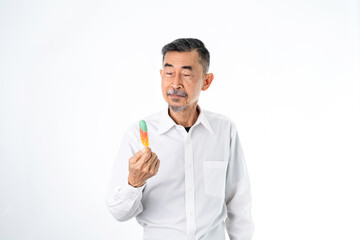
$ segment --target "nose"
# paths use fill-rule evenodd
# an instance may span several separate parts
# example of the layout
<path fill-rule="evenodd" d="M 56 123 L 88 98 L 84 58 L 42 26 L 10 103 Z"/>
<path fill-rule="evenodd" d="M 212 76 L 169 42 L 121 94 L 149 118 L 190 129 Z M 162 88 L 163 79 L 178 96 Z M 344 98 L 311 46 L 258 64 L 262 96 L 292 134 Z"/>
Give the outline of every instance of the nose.
<path fill-rule="evenodd" d="M 171 86 L 175 89 L 179 89 L 183 88 L 183 85 L 180 75 L 176 74 L 173 79 Z"/>

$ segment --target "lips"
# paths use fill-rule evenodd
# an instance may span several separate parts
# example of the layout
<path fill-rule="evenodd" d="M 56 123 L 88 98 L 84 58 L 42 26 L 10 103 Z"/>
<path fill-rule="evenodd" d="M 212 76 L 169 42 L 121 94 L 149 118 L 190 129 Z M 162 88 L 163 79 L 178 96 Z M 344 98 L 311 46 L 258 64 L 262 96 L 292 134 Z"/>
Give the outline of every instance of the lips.
<path fill-rule="evenodd" d="M 169 96 L 172 98 L 184 98 L 184 96 L 180 95 L 170 94 Z"/>

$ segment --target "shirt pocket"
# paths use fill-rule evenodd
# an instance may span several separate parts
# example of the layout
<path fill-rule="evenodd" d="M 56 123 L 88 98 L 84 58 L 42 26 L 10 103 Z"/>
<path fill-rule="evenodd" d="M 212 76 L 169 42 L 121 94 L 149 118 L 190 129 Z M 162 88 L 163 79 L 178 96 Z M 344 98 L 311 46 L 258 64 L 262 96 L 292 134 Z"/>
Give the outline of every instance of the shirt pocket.
<path fill-rule="evenodd" d="M 224 197 L 225 193 L 225 187 L 226 173 L 228 162 L 229 161 L 204 161 L 203 165 L 204 175 L 204 193 L 215 197 Z"/>

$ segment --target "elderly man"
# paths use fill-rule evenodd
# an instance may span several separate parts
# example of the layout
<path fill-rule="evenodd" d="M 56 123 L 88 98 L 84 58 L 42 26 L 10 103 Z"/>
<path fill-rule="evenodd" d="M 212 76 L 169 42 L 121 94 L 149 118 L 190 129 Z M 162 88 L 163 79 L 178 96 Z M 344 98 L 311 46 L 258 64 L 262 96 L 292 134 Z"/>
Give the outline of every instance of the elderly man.
<path fill-rule="evenodd" d="M 149 240 L 225 240 L 225 227 L 231 240 L 251 240 L 253 232 L 253 224 L 251 214 L 251 203 L 250 186 L 242 149 L 235 125 L 231 120 L 224 116 L 201 109 L 198 104 L 200 92 L 209 89 L 215 75 L 208 73 L 210 56 L 203 43 L 197 39 L 187 38 L 176 40 L 164 46 L 162 50 L 163 58 L 163 67 L 160 71 L 163 96 L 168 105 L 166 109 L 145 119 L 147 123 L 150 147 L 143 148 L 140 141 L 138 124 L 135 124 L 126 131 L 120 147 L 111 182 L 111 189 L 107 201 L 107 205 L 110 212 L 118 221 L 125 221 L 135 217 L 140 225 L 144 228 L 144 239 Z"/>

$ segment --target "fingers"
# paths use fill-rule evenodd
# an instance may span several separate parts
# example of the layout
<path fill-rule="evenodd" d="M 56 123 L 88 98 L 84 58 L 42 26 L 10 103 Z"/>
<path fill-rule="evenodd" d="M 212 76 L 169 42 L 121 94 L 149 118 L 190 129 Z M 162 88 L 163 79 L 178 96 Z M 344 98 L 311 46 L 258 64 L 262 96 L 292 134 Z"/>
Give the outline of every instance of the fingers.
<path fill-rule="evenodd" d="M 151 164 L 157 156 L 154 152 L 152 152 L 150 148 L 147 147 L 143 149 L 144 151 L 144 152 L 138 161 L 138 163 L 144 166 Z"/>
<path fill-rule="evenodd" d="M 158 159 L 157 159 L 154 170 L 154 175 L 156 175 L 159 169 L 160 164 L 160 160 Z"/>
<path fill-rule="evenodd" d="M 157 155 L 153 152 L 152 152 L 150 148 L 147 147 L 134 154 L 129 160 L 129 168 L 133 168 L 140 169 L 145 172 L 150 173 L 150 169 L 152 164 L 158 159 Z"/>
<path fill-rule="evenodd" d="M 142 155 L 140 161 L 141 159 L 141 162 L 145 163 L 151 159 L 153 153 L 152 152 L 150 148 L 148 147 L 147 147 L 143 149 L 144 151 Z"/>
<path fill-rule="evenodd" d="M 130 163 L 134 163 L 138 161 L 142 155 L 143 154 L 143 150 L 145 149 L 143 149 L 137 152 L 131 157 L 130 157 L 129 161 Z"/>
<path fill-rule="evenodd" d="M 149 167 L 149 172 L 151 176 L 153 176 L 157 174 L 159 168 L 160 160 L 156 157 Z"/>
<path fill-rule="evenodd" d="M 133 155 L 129 160 L 131 163 L 135 163 L 141 159 L 145 159 L 146 160 L 150 158 L 151 156 L 151 149 L 148 147 L 146 147 L 142 149 Z"/>
<path fill-rule="evenodd" d="M 129 184 L 133 186 L 137 186 L 141 184 L 151 177 L 152 177 L 157 174 L 159 168 L 160 160 L 159 160 L 157 155 L 153 152 L 152 152 L 150 148 L 146 147 L 141 150 L 133 155 L 129 160 L 129 173 L 128 180 Z"/>
<path fill-rule="evenodd" d="M 152 151 L 150 158 L 147 159 L 144 163 L 144 164 L 149 165 L 150 165 L 157 159 L 157 155 L 153 152 Z"/>
<path fill-rule="evenodd" d="M 156 160 L 158 159 L 156 154 L 154 153 L 152 153 L 151 157 L 145 162 L 142 163 L 142 169 L 147 173 L 149 177 L 153 176 L 153 172 L 152 169 L 155 162 L 156 164 Z"/>

